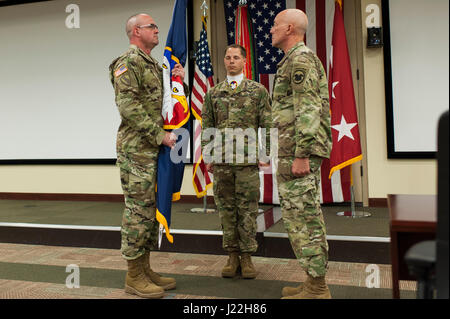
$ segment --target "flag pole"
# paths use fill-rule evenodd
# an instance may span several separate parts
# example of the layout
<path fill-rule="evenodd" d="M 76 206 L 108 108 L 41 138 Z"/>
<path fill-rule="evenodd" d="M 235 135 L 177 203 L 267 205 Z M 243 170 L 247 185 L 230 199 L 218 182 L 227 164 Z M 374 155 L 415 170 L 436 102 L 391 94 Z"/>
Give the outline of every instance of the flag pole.
<path fill-rule="evenodd" d="M 193 213 L 202 213 L 202 212 L 206 214 L 213 213 L 217 212 L 216 211 L 215 209 L 208 209 L 207 206 L 207 193 L 205 189 L 205 192 L 203 196 L 203 208 L 192 208 L 191 211 Z M 206 17 L 207 15 L 208 6 L 207 5 L 206 0 L 204 0 L 200 8 L 203 12 L 203 17 Z"/>
<path fill-rule="evenodd" d="M 338 211 L 337 216 L 343 217 L 360 218 L 364 218 L 371 217 L 371 213 L 362 211 L 356 211 L 355 206 L 354 186 L 353 179 L 352 169 L 352 165 L 350 165 L 350 179 L 351 205 L 351 211 L 347 211 L 339 212 Z"/>
<path fill-rule="evenodd" d="M 192 214 L 193 213 L 203 213 L 208 214 L 215 213 L 216 211 L 215 209 L 207 208 L 207 196 L 206 193 L 203 197 L 203 207 L 201 208 L 193 208 L 190 210 Z"/>

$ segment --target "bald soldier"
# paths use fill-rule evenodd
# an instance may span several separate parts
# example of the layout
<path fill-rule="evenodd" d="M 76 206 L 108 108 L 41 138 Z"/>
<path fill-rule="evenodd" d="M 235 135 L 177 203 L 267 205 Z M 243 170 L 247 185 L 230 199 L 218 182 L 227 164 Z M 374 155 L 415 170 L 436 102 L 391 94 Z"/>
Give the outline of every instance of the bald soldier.
<path fill-rule="evenodd" d="M 278 129 L 278 163 L 277 180 L 284 224 L 294 252 L 307 276 L 306 282 L 298 287 L 284 287 L 281 294 L 286 298 L 332 298 L 325 280 L 328 263 L 328 244 L 326 240 L 326 230 L 320 204 L 320 168 L 323 158 L 329 158 L 331 150 L 331 135 L 328 86 L 325 72 L 320 60 L 304 43 L 304 38 L 308 25 L 308 19 L 303 11 L 295 9 L 281 11 L 276 17 L 271 32 L 273 46 L 284 51 L 285 55 L 278 65 L 276 77 L 274 81 L 272 110 L 273 126 Z"/>
<path fill-rule="evenodd" d="M 158 223 L 156 219 L 155 189 L 158 151 L 160 145 L 173 147 L 176 140 L 176 135 L 163 130 L 163 120 L 161 114 L 163 94 L 162 70 L 155 59 L 150 55 L 153 48 L 159 44 L 158 27 L 152 17 L 146 14 L 138 14 L 127 19 L 126 30 L 130 45 L 128 50 L 112 62 L 109 68 L 111 81 L 115 91 L 115 99 L 121 118 L 121 122 L 117 136 L 117 164 L 120 168 L 120 177 L 125 200 L 125 209 L 123 215 L 121 231 L 121 253 L 128 265 L 128 270 L 125 281 L 125 292 L 148 298 L 161 298 L 164 294 L 164 290 L 172 289 L 176 287 L 175 279 L 162 277 L 150 268 L 150 251 L 157 249 L 158 231 Z M 176 65 L 172 73 L 184 79 L 184 70 L 181 65 Z"/>

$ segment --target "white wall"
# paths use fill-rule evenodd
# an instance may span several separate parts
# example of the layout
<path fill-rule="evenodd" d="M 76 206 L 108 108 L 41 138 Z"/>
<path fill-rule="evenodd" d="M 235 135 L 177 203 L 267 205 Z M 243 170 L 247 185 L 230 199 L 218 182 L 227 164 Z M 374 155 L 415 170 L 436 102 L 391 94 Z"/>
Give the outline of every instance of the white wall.
<path fill-rule="evenodd" d="M 116 0 L 77 0 L 80 10 L 80 29 L 67 29 L 65 23 L 68 14 L 64 8 L 74 1 L 55 1 L 0 8 L 0 42 L 2 46 L 0 56 L 7 64 L 9 77 L 0 78 L 0 89 L 3 97 L 0 102 L 0 136 L 9 137 L 0 139 L 0 159 L 21 158 L 82 158 L 84 153 L 89 158 L 115 158 L 115 138 L 120 119 L 114 101 L 114 93 L 108 77 L 108 67 L 111 61 L 128 48 L 128 40 L 125 33 L 125 21 L 131 15 L 142 12 L 151 14 L 160 28 L 160 43 L 151 54 L 160 61 L 171 20 L 174 0 L 165 1 L 145 0 L 120 1 Z M 115 194 L 122 194 L 118 168 L 113 165 L 0 165 L 0 192 Z M 184 195 L 195 195 L 192 185 L 192 166 L 187 164 L 181 192 Z M 91 148 L 83 148 L 87 138 L 92 145 L 93 134 L 102 141 Z M 63 129 L 70 134 L 65 139 L 60 133 Z M 194 33 L 199 33 L 201 27 L 199 22 Z M 36 109 L 48 112 L 45 116 Z M 66 92 L 75 86 L 77 90 Z M 17 145 L 27 145 L 18 149 Z M 56 153 L 63 148 L 64 153 Z M 76 154 L 70 152 L 77 149 Z"/>
<path fill-rule="evenodd" d="M 5 137 L 0 139 L 0 159 L 12 160 L 17 159 L 112 159 L 116 157 L 115 142 L 120 119 L 114 100 L 114 92 L 109 79 L 109 66 L 112 60 L 127 50 L 129 44 L 125 31 L 125 22 L 133 14 L 144 12 L 153 16 L 160 29 L 160 43 L 151 54 L 156 58 L 161 59 L 171 20 L 174 0 L 162 1 L 77 0 L 80 17 L 80 28 L 68 28 L 66 21 L 71 12 L 66 13 L 66 6 L 74 1 L 51 1 L 0 8 L 0 42 L 2 46 L 0 58 L 4 62 L 1 68 L 0 87 L 1 92 L 0 117 L 0 136 Z"/>
<path fill-rule="evenodd" d="M 386 198 L 388 194 L 436 194 L 437 187 L 436 170 L 436 160 L 391 160 L 387 158 L 386 113 L 384 74 L 384 58 L 382 49 L 366 49 L 367 31 L 365 25 L 365 21 L 368 14 L 365 10 L 367 5 L 372 4 L 377 4 L 381 9 L 381 0 L 362 0 L 361 5 L 361 11 L 363 30 L 363 63 L 364 75 L 366 124 L 367 140 L 368 184 L 369 198 Z M 433 2 L 429 1 L 429 5 L 432 6 Z"/>
<path fill-rule="evenodd" d="M 120 180 L 119 169 L 113 165 L 6 165 L 4 166 L 0 165 L 0 193 L 54 193 L 97 194 L 122 194 Z M 192 165 L 186 165 L 183 182 L 181 190 L 181 195 L 196 195 L 192 185 Z M 212 195 L 212 189 L 209 189 L 207 194 Z"/>
<path fill-rule="evenodd" d="M 432 2 L 423 0 L 396 0 L 389 2 L 390 20 L 392 75 L 394 146 L 395 152 L 432 152 L 437 150 L 437 125 L 440 115 L 449 108 L 449 96 L 448 92 L 449 82 L 449 0 L 433 0 Z"/>

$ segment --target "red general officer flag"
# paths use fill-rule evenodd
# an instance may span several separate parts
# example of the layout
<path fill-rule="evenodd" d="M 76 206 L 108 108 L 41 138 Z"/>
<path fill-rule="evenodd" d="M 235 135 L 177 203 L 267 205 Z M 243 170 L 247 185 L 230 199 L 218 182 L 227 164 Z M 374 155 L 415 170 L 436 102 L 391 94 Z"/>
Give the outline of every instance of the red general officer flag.
<path fill-rule="evenodd" d="M 337 0 L 335 3 L 335 12 L 330 63 L 329 80 L 330 102 L 332 136 L 333 144 L 330 159 L 330 165 L 331 167 L 329 179 L 334 172 L 354 163 L 362 159 L 358 121 L 352 78 L 351 68 L 343 18 L 342 9 L 342 1 Z"/>

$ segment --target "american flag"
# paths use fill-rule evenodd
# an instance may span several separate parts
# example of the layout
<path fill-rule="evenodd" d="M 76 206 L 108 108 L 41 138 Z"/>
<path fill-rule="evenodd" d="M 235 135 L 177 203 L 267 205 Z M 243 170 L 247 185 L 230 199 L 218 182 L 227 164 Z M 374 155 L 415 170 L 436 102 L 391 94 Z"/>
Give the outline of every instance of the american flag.
<path fill-rule="evenodd" d="M 278 13 L 286 9 L 286 1 L 253 0 L 247 2 L 248 6 L 248 11 L 253 22 L 254 40 L 256 51 L 256 57 L 258 70 L 256 71 L 265 78 L 270 74 L 275 74 L 276 72 L 277 63 L 283 58 L 284 54 L 282 50 L 272 47 L 270 30 L 273 24 L 273 20 Z M 227 30 L 228 44 L 235 43 L 235 15 L 239 0 L 225 0 L 224 2 Z"/>
<path fill-rule="evenodd" d="M 247 0 L 248 10 L 253 23 L 254 37 L 259 78 L 260 83 L 266 87 L 271 95 L 272 90 L 278 62 L 283 58 L 284 54 L 281 50 L 272 47 L 270 29 L 277 14 L 287 8 L 299 8 L 308 15 L 309 25 L 305 41 L 307 46 L 317 53 L 326 70 L 328 69 L 330 55 L 335 5 L 335 0 Z M 350 188 L 350 166 L 336 172 L 329 180 L 330 165 L 329 161 L 325 159 L 321 171 L 321 203 L 327 203 L 351 201 Z M 278 204 L 279 202 L 276 177 L 273 167 L 271 175 L 260 172 L 261 195 L 260 202 Z M 235 43 L 235 14 L 240 0 L 224 0 L 224 7 L 228 41 L 229 44 Z"/>
<path fill-rule="evenodd" d="M 191 97 L 191 107 L 192 113 L 195 117 L 193 131 L 194 136 L 193 141 L 194 156 L 193 163 L 193 185 L 198 198 L 205 196 L 208 188 L 212 185 L 211 177 L 207 171 L 206 166 L 203 160 L 201 150 L 201 124 L 203 100 L 204 96 L 209 89 L 214 86 L 212 67 L 207 39 L 206 24 L 206 16 L 202 16 L 202 28 L 196 54 L 196 59 L 192 92 Z"/>

